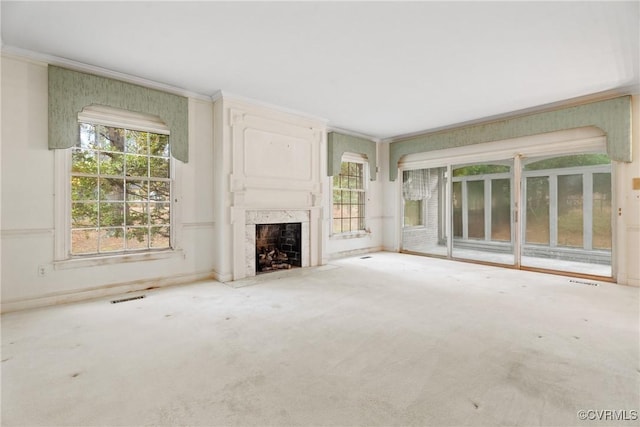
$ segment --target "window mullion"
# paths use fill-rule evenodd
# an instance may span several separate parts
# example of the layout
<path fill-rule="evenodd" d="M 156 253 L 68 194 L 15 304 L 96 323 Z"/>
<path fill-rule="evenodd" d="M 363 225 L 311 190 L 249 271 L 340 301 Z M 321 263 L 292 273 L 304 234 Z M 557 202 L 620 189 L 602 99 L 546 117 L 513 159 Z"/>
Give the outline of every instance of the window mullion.
<path fill-rule="evenodd" d="M 152 155 L 152 148 L 161 153 L 168 152 L 168 139 L 157 139 L 160 145 L 152 147 L 152 139 L 158 137 L 148 132 L 96 125 L 91 133 L 82 134 L 78 146 L 89 155 L 69 156 L 72 161 L 66 169 L 67 177 L 92 178 L 96 180 L 75 180 L 68 184 L 70 189 L 85 198 L 75 201 L 68 197 L 68 231 L 69 239 L 67 256 L 113 253 L 153 248 L 152 240 L 154 224 L 151 213 L 158 207 L 159 223 L 156 232 L 161 233 L 160 242 L 170 248 L 173 219 L 171 203 L 172 171 L 168 156 Z M 80 239 L 80 234 L 73 231 L 87 229 L 87 219 L 94 233 L 84 235 L 92 240 L 92 248 L 76 241 L 77 247 L 71 238 Z M 95 203 L 84 196 L 92 190 L 89 184 L 97 186 L 95 208 L 91 208 L 89 203 Z M 150 183 L 152 178 L 158 187 L 157 191 L 162 202 L 150 197 Z M 78 205 L 74 213 L 73 207 L 76 202 L 85 206 Z M 144 235 L 145 242 L 135 240 Z M 83 225 L 74 229 L 73 222 Z M 168 193 L 165 189 L 166 185 L 161 183 L 169 183 Z M 105 153 L 109 154 L 108 158 L 101 159 Z M 92 147 L 86 149 L 88 140 Z M 105 138 L 112 141 L 105 145 Z M 145 171 L 139 169 L 144 163 Z M 133 183 L 143 184 L 131 187 Z M 88 170 L 97 172 L 87 174 Z M 159 176 L 153 177 L 156 172 Z"/>
<path fill-rule="evenodd" d="M 587 172 L 582 175 L 583 177 L 583 248 L 587 250 L 593 250 L 593 173 Z"/>

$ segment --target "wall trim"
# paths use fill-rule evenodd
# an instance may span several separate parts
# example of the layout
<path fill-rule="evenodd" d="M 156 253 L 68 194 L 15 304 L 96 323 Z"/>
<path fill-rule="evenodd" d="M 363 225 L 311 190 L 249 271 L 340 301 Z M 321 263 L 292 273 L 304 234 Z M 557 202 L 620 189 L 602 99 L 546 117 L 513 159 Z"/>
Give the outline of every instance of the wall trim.
<path fill-rule="evenodd" d="M 303 118 L 321 122 L 326 125 L 329 120 L 325 118 L 308 113 L 302 111 L 281 106 L 242 95 L 231 93 L 222 89 L 216 91 L 209 99 L 210 101 L 214 102 L 224 99 L 230 101 L 236 101 L 253 105 L 259 107 L 267 108 L 282 113 L 294 115 Z"/>
<path fill-rule="evenodd" d="M 330 261 L 345 258 L 351 257 L 364 254 L 371 253 L 380 252 L 384 251 L 383 247 L 381 244 L 380 246 L 370 247 L 343 251 L 331 253 L 328 258 Z"/>
<path fill-rule="evenodd" d="M 6 301 L 2 301 L 0 312 L 5 313 L 42 307 L 78 302 L 121 294 L 141 291 L 208 280 L 214 280 L 214 271 L 207 271 L 196 273 L 179 275 L 168 277 L 161 277 L 152 279 L 148 279 L 132 282 L 120 283 L 88 289 L 74 291 L 55 293 L 43 296 Z"/>
<path fill-rule="evenodd" d="M 123 81 L 129 83 L 178 95 L 210 102 L 212 97 L 192 91 L 148 79 L 112 70 L 97 66 L 91 65 L 68 59 L 7 45 L 2 45 L 2 55 L 30 61 L 44 66 L 49 65 L 54 65 L 78 71 Z"/>
<path fill-rule="evenodd" d="M 214 228 L 215 226 L 216 225 L 214 221 L 207 221 L 203 222 L 188 222 L 182 223 L 182 227 L 186 229 L 199 229 Z"/>
<path fill-rule="evenodd" d="M 54 228 L 34 228 L 32 229 L 5 229 L 1 230 L 0 235 L 3 238 L 8 238 L 25 237 L 37 235 L 43 236 L 44 235 L 54 235 Z"/>
<path fill-rule="evenodd" d="M 224 283 L 231 282 L 233 279 L 233 274 L 229 273 L 224 274 L 213 271 L 213 279 L 219 282 Z"/>

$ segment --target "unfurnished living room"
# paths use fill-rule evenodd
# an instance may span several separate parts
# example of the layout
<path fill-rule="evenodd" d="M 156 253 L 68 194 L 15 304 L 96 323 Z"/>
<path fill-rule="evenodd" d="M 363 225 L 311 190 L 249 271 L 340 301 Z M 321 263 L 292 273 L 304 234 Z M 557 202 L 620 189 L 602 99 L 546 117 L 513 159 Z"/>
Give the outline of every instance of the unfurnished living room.
<path fill-rule="evenodd" d="M 476 2 L 448 1 L 372 2 L 0 1 L 1 37 L 1 398 L 1 426 L 639 426 L 640 415 L 640 1 Z"/>

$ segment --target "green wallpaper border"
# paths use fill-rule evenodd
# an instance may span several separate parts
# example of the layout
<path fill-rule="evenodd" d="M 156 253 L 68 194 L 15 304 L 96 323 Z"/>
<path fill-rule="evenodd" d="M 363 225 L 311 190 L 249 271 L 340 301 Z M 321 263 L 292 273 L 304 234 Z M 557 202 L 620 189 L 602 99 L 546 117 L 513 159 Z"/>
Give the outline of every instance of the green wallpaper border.
<path fill-rule="evenodd" d="M 102 105 L 140 113 L 157 115 L 170 127 L 171 155 L 178 160 L 187 163 L 189 158 L 188 141 L 188 98 L 117 80 L 76 71 L 56 66 L 49 65 L 48 70 L 49 111 L 48 115 L 49 125 L 49 149 L 61 149 L 73 147 L 79 139 L 78 113 L 85 107 L 91 105 Z"/>
<path fill-rule="evenodd" d="M 328 152 L 327 175 L 332 176 L 340 171 L 343 153 L 348 152 L 361 154 L 366 156 L 369 162 L 370 181 L 375 181 L 377 170 L 377 148 L 375 142 L 364 138 L 333 132 L 329 132 L 327 139 Z"/>
<path fill-rule="evenodd" d="M 398 173 L 398 162 L 405 155 L 476 144 L 590 126 L 598 127 L 606 134 L 608 155 L 613 161 L 631 162 L 632 156 L 631 129 L 631 96 L 620 97 L 556 110 L 531 114 L 492 122 L 417 136 L 390 144 L 389 173 L 389 181 L 396 181 Z"/>

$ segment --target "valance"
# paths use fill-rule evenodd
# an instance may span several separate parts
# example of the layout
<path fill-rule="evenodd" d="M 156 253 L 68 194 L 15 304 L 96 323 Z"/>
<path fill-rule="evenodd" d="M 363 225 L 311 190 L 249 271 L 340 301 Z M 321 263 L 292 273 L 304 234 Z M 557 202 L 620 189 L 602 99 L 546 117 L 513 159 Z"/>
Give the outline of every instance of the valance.
<path fill-rule="evenodd" d="M 607 135 L 607 153 L 612 160 L 622 162 L 631 162 L 632 157 L 631 130 L 631 96 L 624 96 L 611 99 L 549 111 L 534 113 L 500 120 L 415 136 L 399 141 L 395 141 L 390 144 L 389 165 L 389 181 L 395 181 L 398 173 L 398 162 L 405 155 L 483 143 L 584 127 L 594 126 L 600 129 Z"/>
<path fill-rule="evenodd" d="M 335 132 L 328 133 L 328 151 L 327 176 L 334 176 L 334 174 L 339 173 L 343 156 L 345 152 L 361 154 L 367 157 L 369 164 L 370 178 L 371 182 L 376 180 L 377 166 L 376 143 L 370 140 L 363 138 L 342 134 Z"/>
<path fill-rule="evenodd" d="M 188 100 L 184 97 L 133 84 L 50 65 L 48 69 L 49 99 L 49 149 L 63 149 L 73 147 L 79 140 L 78 116 L 86 107 L 98 105 L 126 110 L 130 112 L 157 116 L 168 126 L 170 135 L 171 156 L 183 162 L 188 162 Z"/>

